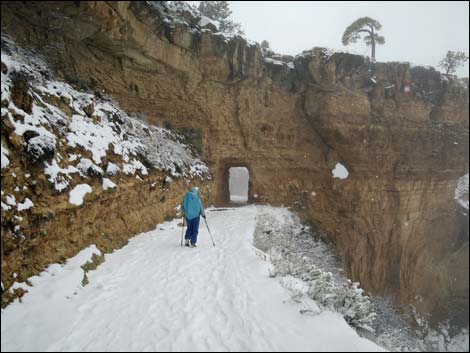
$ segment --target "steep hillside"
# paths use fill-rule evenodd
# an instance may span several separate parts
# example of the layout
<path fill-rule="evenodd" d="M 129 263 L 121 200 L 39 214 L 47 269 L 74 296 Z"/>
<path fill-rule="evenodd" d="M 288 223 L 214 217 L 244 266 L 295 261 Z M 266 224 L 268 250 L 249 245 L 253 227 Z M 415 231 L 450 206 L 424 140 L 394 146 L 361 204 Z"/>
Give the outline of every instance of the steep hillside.
<path fill-rule="evenodd" d="M 468 172 L 468 88 L 467 83 L 432 70 L 400 63 L 370 63 L 362 56 L 329 52 L 320 48 L 305 52 L 295 57 L 264 57 L 258 45 L 240 37 L 223 35 L 210 25 L 202 26 L 197 14 L 182 4 L 170 7 L 162 2 L 2 2 L 2 33 L 8 33 L 21 46 L 35 49 L 44 55 L 56 75 L 65 81 L 88 89 L 97 96 L 105 94 L 113 98 L 124 111 L 143 116 L 150 125 L 171 127 L 185 134 L 212 169 L 214 186 L 211 198 L 218 206 L 228 202 L 228 167 L 245 165 L 250 171 L 249 198 L 251 202 L 289 205 L 308 221 L 323 231 L 336 247 L 346 273 L 372 293 L 391 295 L 404 305 L 413 305 L 419 313 L 435 322 L 450 319 L 462 324 L 468 322 L 468 210 L 454 199 L 458 180 Z M 73 220 L 73 225 L 90 224 L 90 234 L 97 234 L 93 224 L 105 222 L 100 214 L 93 217 Z M 134 197 L 125 205 L 138 212 L 142 207 Z M 334 177 L 332 171 L 345 168 L 342 178 Z M 70 212 L 65 212 L 62 223 L 70 225 Z M 95 201 L 82 211 L 83 217 L 96 205 Z M 38 244 L 48 244 L 47 238 L 38 237 Z M 1 278 L 14 268 L 3 269 Z M 159 215 L 148 208 L 146 214 Z M 18 264 L 30 256 L 23 254 Z M 164 207 L 175 207 L 169 201 Z M 115 197 L 127 197 L 118 192 Z"/>
<path fill-rule="evenodd" d="M 66 259 L 92 243 L 99 243 L 100 248 L 107 251 L 121 247 L 129 237 L 140 231 L 148 230 L 163 219 L 174 215 L 182 194 L 190 181 L 197 184 L 211 179 L 208 167 L 196 157 L 182 137 L 166 129 L 149 125 L 139 118 L 129 116 L 110 99 L 77 90 L 68 84 L 54 79 L 53 75 L 37 54 L 17 47 L 10 39 L 2 36 L 2 119 L 1 124 L 2 140 L 2 189 L 1 193 L 2 237 L 2 286 L 10 287 L 13 282 L 24 280 L 40 271 L 48 264 Z M 5 305 L 12 297 L 8 291 L 1 299 Z M 206 182 L 203 191 L 209 192 Z"/>

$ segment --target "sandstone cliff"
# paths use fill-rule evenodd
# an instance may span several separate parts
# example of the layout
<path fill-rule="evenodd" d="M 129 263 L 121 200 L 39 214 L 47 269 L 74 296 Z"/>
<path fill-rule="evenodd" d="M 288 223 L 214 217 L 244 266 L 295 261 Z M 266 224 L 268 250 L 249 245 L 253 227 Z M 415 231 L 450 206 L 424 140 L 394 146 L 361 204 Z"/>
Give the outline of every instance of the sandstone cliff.
<path fill-rule="evenodd" d="M 150 124 L 169 127 L 186 134 L 213 172 L 213 200 L 217 206 L 228 202 L 228 168 L 235 165 L 248 167 L 250 174 L 249 201 L 290 206 L 302 216 L 323 231 L 336 247 L 348 275 L 372 293 L 391 295 L 404 305 L 412 305 L 435 322 L 449 319 L 468 324 L 468 280 L 469 276 L 468 215 L 454 199 L 458 179 L 468 172 L 468 85 L 454 78 L 444 78 L 436 71 L 399 63 L 370 63 L 361 56 L 330 52 L 317 48 L 292 58 L 265 58 L 258 45 L 239 37 L 227 37 L 209 28 L 201 28 L 195 15 L 183 7 L 176 9 L 155 2 L 2 2 L 2 33 L 9 33 L 20 46 L 36 49 L 45 56 L 56 74 L 67 82 L 113 97 L 125 111 L 143 115 Z M 101 200 L 89 205 L 97 210 L 72 220 L 70 212 L 64 212 L 62 221 L 45 222 L 59 228 L 90 224 L 89 234 L 100 234 L 106 227 L 98 211 L 105 209 L 109 218 L 117 216 Z M 138 213 L 143 206 L 153 217 L 139 220 L 140 226 L 127 228 L 126 237 L 157 222 L 161 212 L 149 210 L 155 206 L 154 197 L 142 206 L 131 197 L 127 205 Z M 347 179 L 332 178 L 332 170 L 339 162 L 350 172 Z M 19 264 L 35 254 L 23 253 Z M 2 278 L 10 276 L 2 261 Z M 46 238 L 37 240 L 38 247 L 49 243 Z"/>

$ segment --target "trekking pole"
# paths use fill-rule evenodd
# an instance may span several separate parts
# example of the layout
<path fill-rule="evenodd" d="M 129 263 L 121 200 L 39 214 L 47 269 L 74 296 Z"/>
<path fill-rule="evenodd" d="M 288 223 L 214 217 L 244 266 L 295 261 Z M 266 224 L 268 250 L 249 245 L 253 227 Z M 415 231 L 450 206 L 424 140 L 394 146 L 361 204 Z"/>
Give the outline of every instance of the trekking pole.
<path fill-rule="evenodd" d="M 181 242 L 181 246 L 183 246 L 183 242 L 184 230 L 184 220 L 185 218 L 183 214 L 183 222 L 182 229 Z"/>
<path fill-rule="evenodd" d="M 215 244 L 211 233 L 206 219 L 204 216 L 205 223 L 209 233 L 214 247 L 215 247 Z"/>

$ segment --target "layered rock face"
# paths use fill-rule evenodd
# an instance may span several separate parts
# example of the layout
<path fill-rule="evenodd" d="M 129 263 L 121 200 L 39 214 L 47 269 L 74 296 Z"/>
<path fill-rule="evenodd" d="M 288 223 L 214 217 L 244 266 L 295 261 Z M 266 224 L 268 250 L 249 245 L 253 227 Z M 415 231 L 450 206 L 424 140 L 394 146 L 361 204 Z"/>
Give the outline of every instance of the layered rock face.
<path fill-rule="evenodd" d="M 290 206 L 306 220 L 317 226 L 336 247 L 342 259 L 346 273 L 372 293 L 391 295 L 404 305 L 414 305 L 420 314 L 428 315 L 435 323 L 449 318 L 462 324 L 468 324 L 468 219 L 454 199 L 457 180 L 468 171 L 468 87 L 461 81 L 451 78 L 444 79 L 435 71 L 398 63 L 369 63 L 363 57 L 339 53 L 331 54 L 321 49 L 306 52 L 289 63 L 264 58 L 259 47 L 239 37 L 229 37 L 199 28 L 193 14 L 181 10 L 179 20 L 174 20 L 165 5 L 142 2 L 2 2 L 2 33 L 8 33 L 22 46 L 35 48 L 45 55 L 57 74 L 69 82 L 111 95 L 125 110 L 143 115 L 149 123 L 173 128 L 188 135 L 212 170 L 214 178 L 213 201 L 217 206 L 228 203 L 228 169 L 232 166 L 246 166 L 250 172 L 249 198 L 251 202 Z M 347 179 L 332 178 L 332 170 L 339 162 L 350 172 Z"/>

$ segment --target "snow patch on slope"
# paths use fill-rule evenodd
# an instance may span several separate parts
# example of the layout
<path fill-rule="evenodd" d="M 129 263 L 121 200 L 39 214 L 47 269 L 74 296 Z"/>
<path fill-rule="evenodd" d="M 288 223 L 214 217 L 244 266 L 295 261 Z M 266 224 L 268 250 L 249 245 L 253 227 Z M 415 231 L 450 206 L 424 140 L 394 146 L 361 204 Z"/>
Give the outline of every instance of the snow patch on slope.
<path fill-rule="evenodd" d="M 29 209 L 33 207 L 34 207 L 34 205 L 32 201 L 28 198 L 27 197 L 24 201 L 24 202 L 18 204 L 17 207 L 18 211 L 28 210 Z"/>
<path fill-rule="evenodd" d="M 53 159 L 51 163 L 47 162 L 44 163 L 45 168 L 43 173 L 49 176 L 48 181 L 54 185 L 55 190 L 59 191 L 59 192 L 63 191 L 67 189 L 72 179 L 73 178 L 69 175 L 74 173 L 78 173 L 80 171 L 75 167 L 70 165 L 65 168 L 61 168 L 58 164 L 56 159 Z"/>
<path fill-rule="evenodd" d="M 104 191 L 109 190 L 107 189 L 112 189 L 116 188 L 116 184 L 113 182 L 108 178 L 103 178 L 102 187 Z"/>
<path fill-rule="evenodd" d="M 9 163 L 10 163 L 8 158 L 9 152 L 2 144 L 1 146 L 1 169 L 8 167 Z"/>
<path fill-rule="evenodd" d="M 110 161 L 107 165 L 106 170 L 106 174 L 113 176 L 119 173 L 120 171 L 120 167 L 115 164 L 111 162 Z"/>
<path fill-rule="evenodd" d="M 83 199 L 86 194 L 92 192 L 92 187 L 87 184 L 81 184 L 77 185 L 70 191 L 69 196 L 69 203 L 79 206 L 83 204 Z"/>

